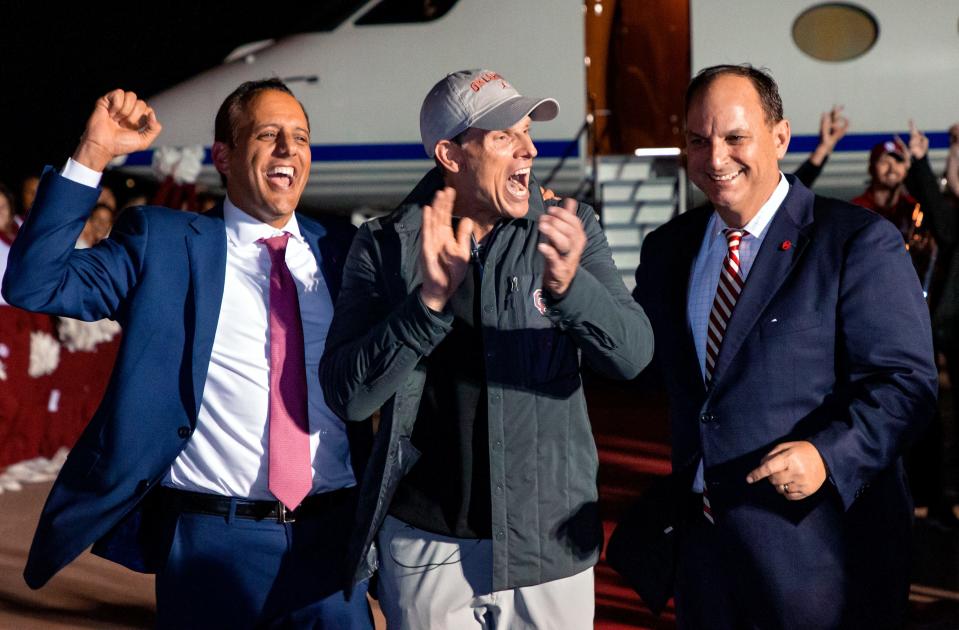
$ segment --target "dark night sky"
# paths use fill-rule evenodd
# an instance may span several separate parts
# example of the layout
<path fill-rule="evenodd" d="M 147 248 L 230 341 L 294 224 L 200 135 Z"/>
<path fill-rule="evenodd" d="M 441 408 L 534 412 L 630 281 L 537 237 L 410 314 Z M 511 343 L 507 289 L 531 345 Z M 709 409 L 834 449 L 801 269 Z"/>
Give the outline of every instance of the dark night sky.
<path fill-rule="evenodd" d="M 219 63 L 239 44 L 283 35 L 303 29 L 304 22 L 293 17 L 284 21 L 277 15 L 297 12 L 240 9 L 241 5 L 222 5 L 224 10 L 204 3 L 162 3 L 128 3 L 114 10 L 99 3 L 82 3 L 73 9 L 59 10 L 44 2 L 12 2 L 0 8 L 0 118 L 3 133 L 0 145 L 0 181 L 17 190 L 23 176 L 39 173 L 45 163 L 60 166 L 74 148 L 97 97 L 117 87 L 134 90 L 143 97 L 154 94 Z"/>

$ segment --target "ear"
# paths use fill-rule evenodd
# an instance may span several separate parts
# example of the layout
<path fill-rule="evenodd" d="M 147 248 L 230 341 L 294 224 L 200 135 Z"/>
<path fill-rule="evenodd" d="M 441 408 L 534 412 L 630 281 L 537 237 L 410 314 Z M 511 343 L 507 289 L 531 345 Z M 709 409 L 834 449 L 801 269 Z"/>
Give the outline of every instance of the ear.
<path fill-rule="evenodd" d="M 229 162 L 231 149 L 225 142 L 215 141 L 211 150 L 213 164 L 218 172 L 225 176 L 229 176 Z"/>
<path fill-rule="evenodd" d="M 777 158 L 781 160 L 787 152 L 791 136 L 790 122 L 785 118 L 774 125 L 773 130 L 774 139 L 776 146 Z"/>
<path fill-rule="evenodd" d="M 462 147 L 449 140 L 440 140 L 436 145 L 434 153 L 437 163 L 447 171 L 453 173 L 457 173 L 461 171 L 464 165 Z"/>

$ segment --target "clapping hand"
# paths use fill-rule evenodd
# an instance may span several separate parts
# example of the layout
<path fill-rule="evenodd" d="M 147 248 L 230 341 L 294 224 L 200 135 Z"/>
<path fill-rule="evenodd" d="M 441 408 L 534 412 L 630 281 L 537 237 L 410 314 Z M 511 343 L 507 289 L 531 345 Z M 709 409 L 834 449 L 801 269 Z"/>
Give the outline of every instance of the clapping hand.
<path fill-rule="evenodd" d="M 455 190 L 451 188 L 443 188 L 435 194 L 432 204 L 423 207 L 423 223 L 421 237 L 421 260 L 423 280 L 420 290 L 420 296 L 424 304 L 433 311 L 442 311 L 450 298 L 462 282 L 469 265 L 471 253 L 470 240 L 473 228 L 473 220 L 466 218 L 460 219 L 455 234 L 452 225 L 452 212 L 455 199 Z"/>
<path fill-rule="evenodd" d="M 561 206 L 549 206 L 546 213 L 539 219 L 539 230 L 544 239 L 536 246 L 545 259 L 543 286 L 554 298 L 562 297 L 568 289 L 577 271 L 580 259 L 585 247 L 587 240 L 583 225 L 576 213 L 577 202 L 573 199 L 566 199 Z"/>

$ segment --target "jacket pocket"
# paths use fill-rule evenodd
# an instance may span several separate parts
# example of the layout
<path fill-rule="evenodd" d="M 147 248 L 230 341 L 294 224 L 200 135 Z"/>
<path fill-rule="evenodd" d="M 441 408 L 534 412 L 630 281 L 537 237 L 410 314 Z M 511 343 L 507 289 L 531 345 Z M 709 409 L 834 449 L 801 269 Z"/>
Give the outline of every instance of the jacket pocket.
<path fill-rule="evenodd" d="M 817 328 L 822 325 L 823 315 L 821 311 L 799 313 L 791 316 L 773 317 L 765 317 L 760 325 L 760 335 L 765 338 L 778 336 Z"/>

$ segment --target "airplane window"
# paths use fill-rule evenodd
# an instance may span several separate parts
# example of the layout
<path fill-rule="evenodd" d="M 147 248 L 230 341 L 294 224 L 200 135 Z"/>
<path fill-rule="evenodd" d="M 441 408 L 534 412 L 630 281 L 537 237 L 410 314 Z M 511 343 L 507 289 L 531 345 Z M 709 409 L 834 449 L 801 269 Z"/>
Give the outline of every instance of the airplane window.
<path fill-rule="evenodd" d="M 794 42 L 805 53 L 818 60 L 835 62 L 855 59 L 870 50 L 877 40 L 879 33 L 878 22 L 868 10 L 856 5 L 845 3 L 822 3 L 807 9 L 797 17 L 793 24 L 792 33 Z"/>
<path fill-rule="evenodd" d="M 441 18 L 450 10 L 457 0 L 383 0 L 354 23 L 358 25 L 366 25 L 429 22 Z"/>

